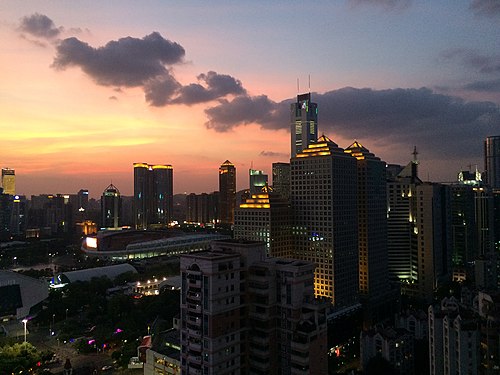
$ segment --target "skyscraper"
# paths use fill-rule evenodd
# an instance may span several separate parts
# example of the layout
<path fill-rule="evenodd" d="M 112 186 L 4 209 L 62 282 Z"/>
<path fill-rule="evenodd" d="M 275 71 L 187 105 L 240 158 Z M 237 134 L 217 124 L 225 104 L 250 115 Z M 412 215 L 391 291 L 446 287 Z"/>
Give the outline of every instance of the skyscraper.
<path fill-rule="evenodd" d="M 387 214 L 386 191 L 386 163 L 372 153 L 358 142 L 356 141 L 344 151 L 350 154 L 356 159 L 358 184 L 357 185 L 359 262 L 359 291 L 361 295 L 372 298 L 381 297 L 389 288 L 388 280 L 387 251 Z"/>
<path fill-rule="evenodd" d="M 258 194 L 268 183 L 268 175 L 263 172 L 265 171 L 250 169 L 249 172 L 249 184 L 250 194 Z"/>
<path fill-rule="evenodd" d="M 486 182 L 489 186 L 491 188 L 495 190 L 500 190 L 500 136 L 491 136 L 486 138 L 484 142 L 484 154 L 485 162 Z"/>
<path fill-rule="evenodd" d="M 315 142 L 318 137 L 318 129 L 317 118 L 318 112 L 316 103 L 311 102 L 311 93 L 307 93 L 305 94 L 297 95 L 297 101 L 291 104 L 291 157 L 293 158 L 304 150 L 308 148 L 309 145 Z"/>
<path fill-rule="evenodd" d="M 118 228 L 119 224 L 120 217 L 121 203 L 121 199 L 119 190 L 111 183 L 104 191 L 101 198 L 101 228 Z"/>
<path fill-rule="evenodd" d="M 234 224 L 234 212 L 236 201 L 236 168 L 228 159 L 219 167 L 219 219 L 221 224 Z"/>
<path fill-rule="evenodd" d="M 4 194 L 15 195 L 15 171 L 14 169 L 6 168 L 2 168 L 2 181 L 3 192 Z"/>
<path fill-rule="evenodd" d="M 172 220 L 173 204 L 173 169 L 171 165 L 151 165 L 144 163 L 134 163 L 134 197 L 135 225 L 137 229 L 146 229 L 150 227 L 165 227 Z"/>
<path fill-rule="evenodd" d="M 322 137 L 291 159 L 291 205 L 293 212 L 292 234 L 296 248 L 295 257 L 316 263 L 315 278 L 315 295 L 329 298 L 337 307 L 347 307 L 356 303 L 358 290 L 358 244 L 357 169 L 356 160 L 326 136 Z"/>

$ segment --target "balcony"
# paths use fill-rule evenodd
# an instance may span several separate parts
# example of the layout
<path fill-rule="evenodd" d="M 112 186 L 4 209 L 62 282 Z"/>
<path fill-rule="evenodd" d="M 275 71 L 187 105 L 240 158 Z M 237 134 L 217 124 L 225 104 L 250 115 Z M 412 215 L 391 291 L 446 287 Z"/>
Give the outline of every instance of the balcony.
<path fill-rule="evenodd" d="M 201 331 L 199 330 L 192 329 L 188 328 L 187 331 L 190 336 L 195 337 L 199 337 L 197 338 L 201 337 Z"/>
<path fill-rule="evenodd" d="M 188 311 L 192 311 L 197 313 L 201 313 L 202 309 L 201 310 L 201 305 L 197 304 L 194 304 L 188 303 L 187 306 Z"/>
<path fill-rule="evenodd" d="M 307 367 L 309 364 L 309 356 L 303 356 L 295 354 L 291 354 L 291 362 L 299 366 L 296 367 Z"/>
<path fill-rule="evenodd" d="M 200 342 L 194 342 L 192 339 L 188 344 L 188 349 L 191 350 L 199 352 L 201 352 L 202 349 L 201 344 Z"/>
<path fill-rule="evenodd" d="M 307 352 L 309 349 L 309 344 L 305 342 L 292 341 L 291 344 L 291 349 L 298 351 L 305 352 Z"/>

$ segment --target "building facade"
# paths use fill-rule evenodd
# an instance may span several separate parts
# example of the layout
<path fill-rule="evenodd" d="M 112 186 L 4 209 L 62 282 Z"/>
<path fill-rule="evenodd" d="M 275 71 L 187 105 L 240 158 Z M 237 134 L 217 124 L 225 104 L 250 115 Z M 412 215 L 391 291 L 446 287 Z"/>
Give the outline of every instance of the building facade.
<path fill-rule="evenodd" d="M 292 234 L 295 247 L 295 258 L 317 263 L 315 273 L 315 295 L 329 298 L 337 307 L 348 307 L 357 303 L 358 281 L 358 242 L 357 169 L 356 160 L 325 135 L 291 159 L 291 205 L 293 212 Z"/>
<path fill-rule="evenodd" d="M 236 203 L 236 167 L 227 159 L 219 168 L 219 219 L 221 224 L 234 224 L 234 211 Z"/>
<path fill-rule="evenodd" d="M 490 136 L 485 139 L 484 144 L 485 171 L 486 175 L 486 182 L 491 189 L 500 190 L 500 136 Z"/>
<path fill-rule="evenodd" d="M 316 103 L 311 102 L 311 93 L 304 94 L 298 95 L 296 102 L 291 104 L 291 157 L 293 158 L 304 150 L 308 148 L 309 145 L 315 142 L 318 137 L 318 124 L 317 122 L 318 112 Z"/>
<path fill-rule="evenodd" d="M 145 229 L 153 227 L 166 227 L 172 219 L 173 205 L 173 169 L 171 165 L 152 165 L 144 163 L 134 163 L 134 209 L 135 225 L 136 229 Z"/>
<path fill-rule="evenodd" d="M 326 303 L 314 299 L 313 286 L 314 263 L 266 257 L 264 244 L 259 242 L 231 240 L 214 242 L 210 251 L 181 256 L 182 287 L 181 292 L 181 366 L 183 374 L 323 374 L 327 373 L 326 350 Z"/>
<path fill-rule="evenodd" d="M 272 185 L 274 192 L 279 193 L 284 199 L 289 199 L 290 195 L 290 163 L 277 162 L 272 164 Z"/>
<path fill-rule="evenodd" d="M 13 195 L 17 194 L 14 192 L 16 191 L 15 186 L 15 171 L 14 169 L 6 168 L 2 168 L 1 181 L 1 186 L 2 184 L 4 194 Z"/>
<path fill-rule="evenodd" d="M 121 198 L 119 190 L 111 183 L 104 191 L 101 198 L 101 228 L 112 228 L 116 229 L 120 226 L 121 204 Z"/>

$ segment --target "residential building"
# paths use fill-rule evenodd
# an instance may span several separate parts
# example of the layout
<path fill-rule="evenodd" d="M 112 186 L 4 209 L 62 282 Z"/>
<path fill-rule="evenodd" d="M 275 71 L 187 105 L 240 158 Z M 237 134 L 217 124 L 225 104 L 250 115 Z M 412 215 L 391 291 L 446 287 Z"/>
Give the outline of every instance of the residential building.
<path fill-rule="evenodd" d="M 237 240 L 213 241 L 211 250 L 181 256 L 182 287 L 181 292 L 181 368 L 183 374 L 325 374 L 327 370 L 326 302 L 314 299 L 313 284 L 314 263 L 266 257 L 265 245 L 261 242 Z"/>
<path fill-rule="evenodd" d="M 218 218 L 219 192 L 196 194 L 192 193 L 186 196 L 186 222 L 192 223 L 208 224 L 206 223 L 214 224 L 218 222 Z"/>

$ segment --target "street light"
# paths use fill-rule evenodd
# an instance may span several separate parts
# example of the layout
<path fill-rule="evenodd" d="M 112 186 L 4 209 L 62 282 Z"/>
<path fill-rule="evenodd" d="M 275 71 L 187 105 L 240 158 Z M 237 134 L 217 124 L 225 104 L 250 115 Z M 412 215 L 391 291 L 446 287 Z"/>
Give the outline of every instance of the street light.
<path fill-rule="evenodd" d="M 27 340 L 27 324 L 28 320 L 26 318 L 22 320 L 22 322 L 24 325 L 24 341 L 26 344 Z"/>
<path fill-rule="evenodd" d="M 68 316 L 68 308 L 66 308 L 65 313 L 66 311 L 66 316 L 65 320 L 67 320 Z"/>
<path fill-rule="evenodd" d="M 51 337 L 54 333 L 55 329 L 55 314 L 53 314 L 52 319 L 52 326 Z"/>

